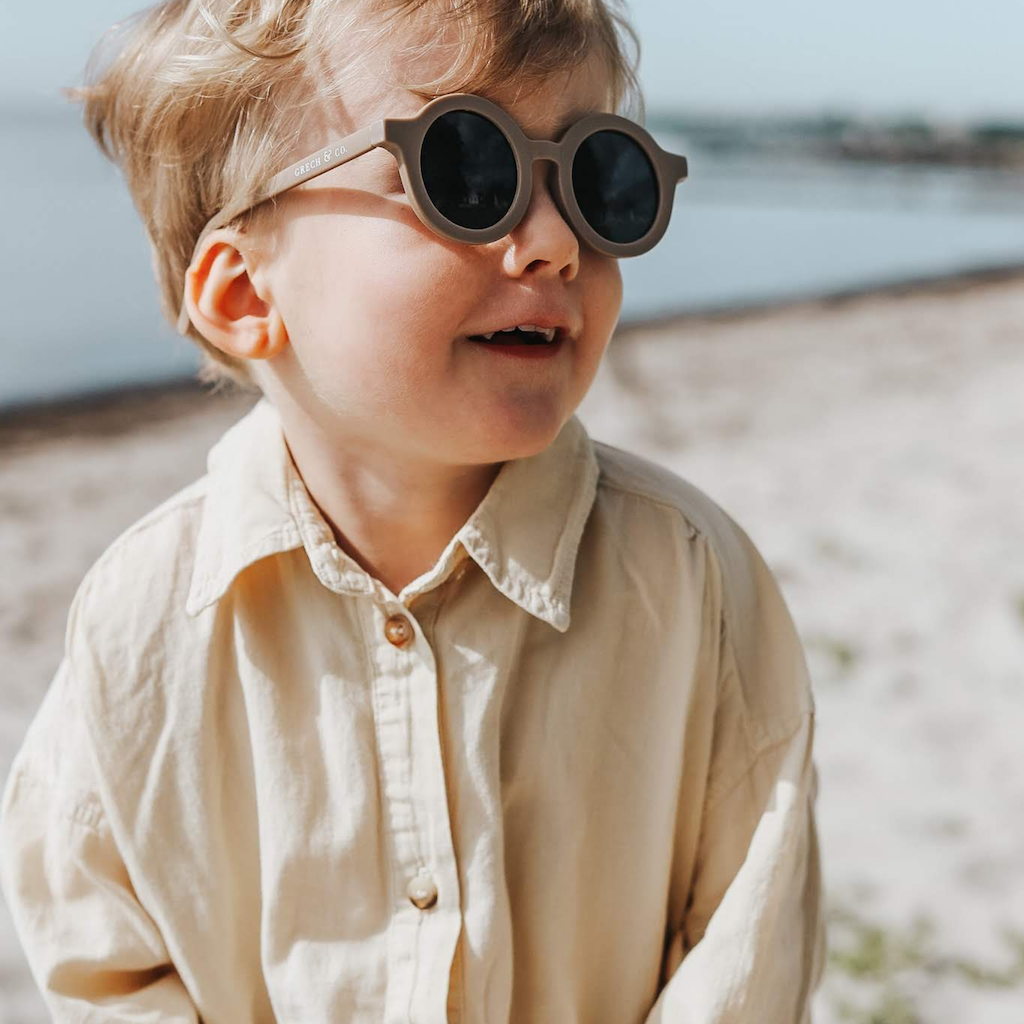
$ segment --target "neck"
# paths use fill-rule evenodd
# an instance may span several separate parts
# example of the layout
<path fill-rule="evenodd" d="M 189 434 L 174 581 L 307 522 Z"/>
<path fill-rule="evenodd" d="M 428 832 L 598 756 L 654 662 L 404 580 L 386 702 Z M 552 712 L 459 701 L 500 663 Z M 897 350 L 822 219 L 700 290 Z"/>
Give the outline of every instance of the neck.
<path fill-rule="evenodd" d="M 402 459 L 401 454 L 384 447 L 357 445 L 338 447 L 302 422 L 284 429 L 288 447 L 306 488 L 330 525 L 339 546 L 363 568 L 397 595 L 406 585 L 434 566 L 443 550 L 480 503 L 500 469 L 502 463 L 462 466 Z"/>

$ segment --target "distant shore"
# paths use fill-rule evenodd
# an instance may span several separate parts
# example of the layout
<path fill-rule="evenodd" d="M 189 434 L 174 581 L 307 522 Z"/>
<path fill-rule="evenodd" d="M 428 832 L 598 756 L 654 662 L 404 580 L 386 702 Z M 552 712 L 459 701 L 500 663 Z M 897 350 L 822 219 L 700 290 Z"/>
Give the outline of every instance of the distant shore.
<path fill-rule="evenodd" d="M 666 111 L 650 111 L 649 126 L 681 135 L 706 149 L 721 152 L 792 157 L 802 155 L 820 160 L 863 162 L 889 165 L 912 164 L 953 167 L 1016 170 L 1024 167 L 1024 121 L 1004 119 L 954 120 L 914 116 L 898 117 L 831 114 L 785 116 L 766 114 L 703 114 Z"/>

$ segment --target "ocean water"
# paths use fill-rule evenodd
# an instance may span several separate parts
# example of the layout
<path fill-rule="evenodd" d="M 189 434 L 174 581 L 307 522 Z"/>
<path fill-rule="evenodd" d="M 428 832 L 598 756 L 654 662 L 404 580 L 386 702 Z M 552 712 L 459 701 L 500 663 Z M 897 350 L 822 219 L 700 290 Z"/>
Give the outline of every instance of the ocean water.
<path fill-rule="evenodd" d="M 1024 264 L 1024 182 L 1010 173 L 943 168 L 887 167 L 753 159 L 696 151 L 684 139 L 659 133 L 661 144 L 689 156 L 692 177 L 678 187 L 671 225 L 661 244 L 644 256 L 620 261 L 625 286 L 622 322 L 681 311 L 742 306 L 983 267 Z M 162 321 L 145 235 L 117 170 L 98 153 L 73 110 L 41 116 L 15 111 L 0 112 L 0 183 L 6 206 L 0 258 L 0 296 L 5 314 L 0 325 L 0 407 L 141 382 L 153 382 L 191 374 L 198 364 L 194 348 Z"/>

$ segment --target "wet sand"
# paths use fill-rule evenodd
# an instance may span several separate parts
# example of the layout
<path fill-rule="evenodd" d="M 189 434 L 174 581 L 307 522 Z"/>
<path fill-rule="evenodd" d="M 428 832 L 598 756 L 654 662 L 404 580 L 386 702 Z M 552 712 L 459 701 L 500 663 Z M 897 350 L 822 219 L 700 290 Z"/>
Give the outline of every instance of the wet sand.
<path fill-rule="evenodd" d="M 1020 1024 L 1024 1017 L 1024 473 L 1024 284 L 1023 272 L 976 277 L 744 313 L 684 317 L 619 330 L 580 414 L 593 436 L 660 461 L 704 489 L 749 531 L 780 581 L 807 649 L 818 705 L 819 820 L 829 902 L 831 958 L 816 1004 L 816 1024 L 860 1021 L 881 1024 Z M 0 652 L 4 666 L 0 766 L 3 777 L 59 660 L 68 605 L 85 571 L 123 528 L 203 472 L 207 448 L 255 401 L 250 394 L 207 394 L 195 386 L 176 386 L 0 415 Z M 6 913 L 0 902 L 0 1023 L 33 1024 L 47 1020 Z"/>

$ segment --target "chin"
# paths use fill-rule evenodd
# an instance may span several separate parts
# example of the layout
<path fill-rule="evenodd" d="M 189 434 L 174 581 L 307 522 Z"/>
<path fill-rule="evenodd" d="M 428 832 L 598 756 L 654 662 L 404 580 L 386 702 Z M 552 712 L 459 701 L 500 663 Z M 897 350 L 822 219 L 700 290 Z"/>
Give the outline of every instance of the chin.
<path fill-rule="evenodd" d="M 530 457 L 543 451 L 551 445 L 558 435 L 567 416 L 563 418 L 551 415 L 528 417 L 518 415 L 503 418 L 486 431 L 478 430 L 476 441 L 482 458 L 472 460 L 479 463 L 495 463 Z"/>

